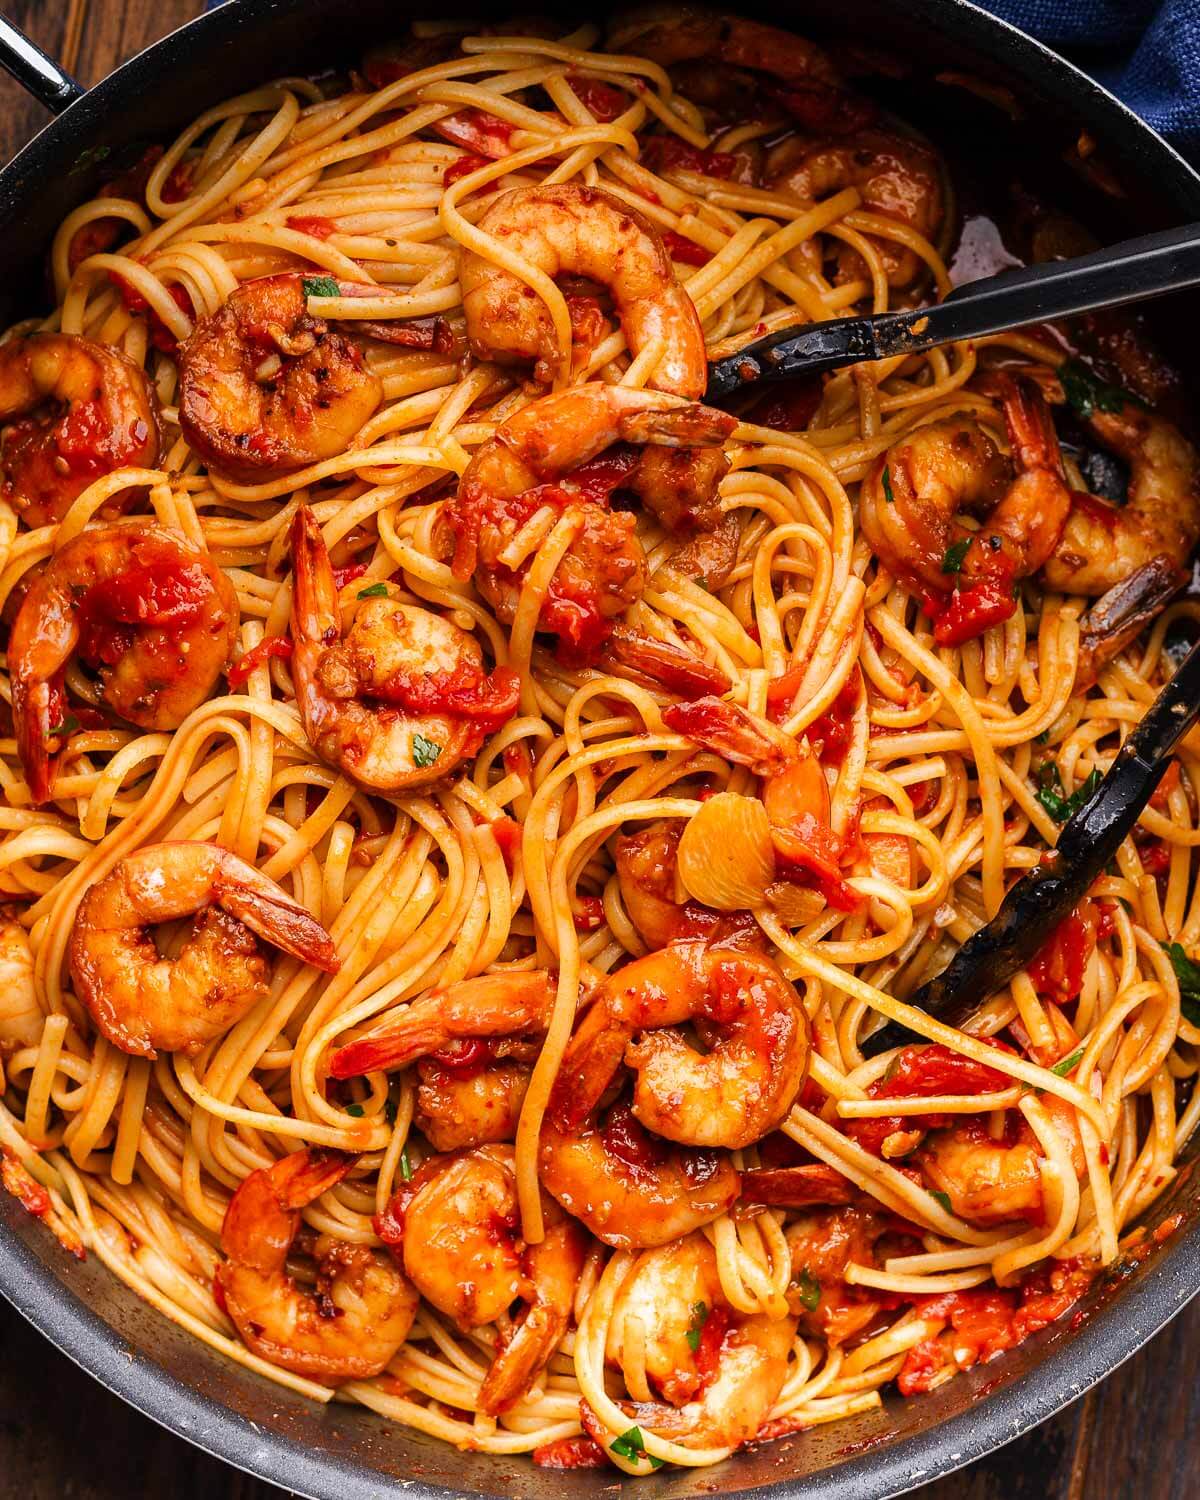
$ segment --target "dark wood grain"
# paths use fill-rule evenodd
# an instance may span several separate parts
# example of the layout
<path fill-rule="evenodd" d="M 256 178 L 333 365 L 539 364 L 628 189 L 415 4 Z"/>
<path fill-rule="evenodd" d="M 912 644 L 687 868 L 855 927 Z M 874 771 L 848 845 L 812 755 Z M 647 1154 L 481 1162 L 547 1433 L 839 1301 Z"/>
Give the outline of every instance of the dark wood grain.
<path fill-rule="evenodd" d="M 1200 1347 L 1200 1301 L 1106 1383 L 1033 1433 L 972 1468 L 915 1492 L 917 1500 L 1195 1500 L 1200 1494 L 1200 1392 L 1193 1351 Z M 126 1500 L 140 1496 L 193 1500 L 278 1500 L 283 1492 L 247 1477 L 190 1447 L 109 1395 L 31 1330 L 6 1304 L 0 1301 L 0 1500 Z M 94 82 L 119 62 L 196 12 L 195 0 L 6 0 L 5 12 L 85 83 Z M 48 117 L 5 76 L 0 76 L 0 159 L 7 159 Z"/>

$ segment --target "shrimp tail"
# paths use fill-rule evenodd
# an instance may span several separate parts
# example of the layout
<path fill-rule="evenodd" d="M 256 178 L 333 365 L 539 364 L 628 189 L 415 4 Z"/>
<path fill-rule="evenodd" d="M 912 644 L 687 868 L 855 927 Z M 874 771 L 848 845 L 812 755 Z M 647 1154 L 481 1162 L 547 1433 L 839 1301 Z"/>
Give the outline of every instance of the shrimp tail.
<path fill-rule="evenodd" d="M 724 412 L 697 402 L 690 402 L 685 405 L 665 410 L 652 410 L 633 411 L 622 414 L 618 420 L 619 434 L 625 441 L 640 445 L 649 444 L 672 447 L 698 447 L 719 446 L 731 435 L 737 424 L 737 419 Z"/>
<path fill-rule="evenodd" d="M 241 884 L 222 890 L 222 903 L 229 912 L 257 934 L 277 947 L 327 973 L 336 973 L 341 965 L 333 940 L 323 926 L 303 907 L 280 899 L 277 892 L 267 889 L 256 889 Z"/>
<path fill-rule="evenodd" d="M 309 643 L 318 644 L 326 637 L 336 638 L 339 628 L 336 585 L 326 545 L 318 522 L 309 507 L 301 506 L 297 509 L 292 526 L 292 550 L 294 590 L 294 619 L 300 632 Z"/>
<path fill-rule="evenodd" d="M 65 701 L 60 680 L 55 679 L 25 683 L 14 673 L 12 684 L 14 725 L 18 751 L 25 773 L 32 804 L 36 807 L 50 801 L 58 757 L 49 754 L 48 743 L 54 737 L 54 728 L 63 723 L 65 715 Z"/>
<path fill-rule="evenodd" d="M 416 1016 L 417 1006 L 413 1006 L 401 1019 L 391 1025 L 359 1038 L 334 1052 L 329 1059 L 328 1076 L 337 1079 L 345 1079 L 373 1072 L 391 1072 L 399 1069 L 445 1044 L 447 1039 L 444 1029 L 434 1015 L 424 1018 Z"/>
<path fill-rule="evenodd" d="M 851 1203 L 860 1195 L 858 1189 L 837 1170 L 822 1163 L 815 1163 L 786 1168 L 752 1170 L 741 1173 L 741 1197 L 748 1202 L 786 1208 L 802 1208 L 818 1205 L 842 1205 Z"/>
<path fill-rule="evenodd" d="M 1159 554 L 1143 565 L 1096 600 L 1080 622 L 1080 662 L 1076 680 L 1077 692 L 1091 685 L 1104 664 L 1124 649 L 1161 610 L 1187 581 L 1189 574 L 1164 554 Z"/>
<path fill-rule="evenodd" d="M 273 1171 L 276 1200 L 281 1208 L 289 1212 L 298 1211 L 341 1182 L 357 1161 L 357 1155 L 328 1147 L 311 1147 L 285 1158 Z"/>
<path fill-rule="evenodd" d="M 556 1124 L 567 1131 L 577 1128 L 597 1106 L 620 1064 L 631 1037 L 627 1028 L 614 1023 L 603 1000 L 597 1000 L 578 1026 L 564 1055 L 550 1103 L 550 1108 Z"/>
<path fill-rule="evenodd" d="M 725 673 L 717 666 L 708 664 L 695 654 L 675 645 L 643 635 L 629 627 L 618 625 L 613 628 L 609 640 L 610 657 L 616 664 L 629 668 L 687 699 L 723 694 L 729 691 L 731 684 Z"/>

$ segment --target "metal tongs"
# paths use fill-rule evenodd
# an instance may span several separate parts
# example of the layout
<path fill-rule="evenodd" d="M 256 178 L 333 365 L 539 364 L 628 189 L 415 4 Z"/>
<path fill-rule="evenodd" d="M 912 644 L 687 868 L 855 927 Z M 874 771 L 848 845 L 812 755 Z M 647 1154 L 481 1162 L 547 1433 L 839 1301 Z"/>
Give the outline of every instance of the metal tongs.
<path fill-rule="evenodd" d="M 1133 239 L 1083 256 L 1003 272 L 959 287 L 938 304 L 915 310 L 833 320 L 777 331 L 710 365 L 706 400 L 718 403 L 759 382 L 790 379 L 851 364 L 910 354 L 944 344 L 1151 298 L 1200 284 L 1200 223 Z"/>
<path fill-rule="evenodd" d="M 987 998 L 1023 969 L 1105 869 L 1165 774 L 1172 752 L 1200 715 L 1200 644 L 1199 640 L 1116 756 L 1108 772 L 1087 802 L 1063 825 L 1056 847 L 1010 889 L 995 917 L 965 942 L 944 971 L 919 988 L 906 1002 L 950 1026 L 961 1027 Z M 868 1037 L 861 1050 L 869 1057 L 919 1038 L 892 1021 Z"/>

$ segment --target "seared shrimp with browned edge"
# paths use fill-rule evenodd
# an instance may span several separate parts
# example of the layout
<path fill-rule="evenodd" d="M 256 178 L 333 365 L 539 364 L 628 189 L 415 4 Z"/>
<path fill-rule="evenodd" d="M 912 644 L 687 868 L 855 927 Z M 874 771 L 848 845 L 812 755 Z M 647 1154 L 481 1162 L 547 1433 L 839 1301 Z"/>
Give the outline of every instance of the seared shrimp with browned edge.
<path fill-rule="evenodd" d="M 286 273 L 243 282 L 213 315 L 200 321 L 179 352 L 179 421 L 184 436 L 197 456 L 219 475 L 254 483 L 342 454 L 382 400 L 382 385 L 353 341 L 310 313 L 302 275 Z"/>
<path fill-rule="evenodd" d="M 500 1342 L 480 1389 L 478 1409 L 492 1416 L 516 1406 L 549 1361 L 567 1329 L 589 1242 L 584 1229 L 546 1199 L 546 1234 L 537 1245 L 526 1245 L 519 1235 L 513 1149 L 492 1144 L 454 1155 L 430 1158 L 397 1192 L 376 1225 L 381 1238 L 393 1249 L 415 1287 L 435 1307 L 465 1330 L 492 1324 L 517 1301 L 526 1304 L 510 1334 Z"/>
<path fill-rule="evenodd" d="M 537 617 L 539 628 L 554 633 L 576 649 L 594 648 L 606 635 L 610 623 L 640 598 L 646 583 L 646 560 L 632 513 L 610 509 L 589 485 L 586 464 L 617 442 L 683 447 L 720 446 L 736 424 L 727 414 L 681 397 L 594 382 L 539 399 L 516 413 L 474 455 L 444 516 L 457 537 L 452 568 L 459 579 L 474 576 L 477 587 L 505 624 L 514 620 L 533 552 L 560 519 L 575 523 L 575 532 L 551 579 Z"/>
<path fill-rule="evenodd" d="M 86 529 L 55 554 L 33 581 L 13 622 L 8 651 L 15 735 L 34 804 L 45 802 L 52 794 L 56 756 L 64 745 L 70 719 L 64 675 L 73 656 L 98 673 L 100 701 L 122 718 L 146 730 L 173 730 L 209 695 L 232 650 L 239 621 L 238 602 L 231 583 L 205 550 L 176 532 L 152 524 L 133 522 Z"/>
<path fill-rule="evenodd" d="M 300 1226 L 302 1210 L 338 1184 L 354 1165 L 356 1157 L 329 1149 L 307 1148 L 250 1173 L 231 1198 L 222 1227 L 221 1246 L 226 1258 L 215 1273 L 220 1298 L 247 1346 L 261 1358 L 301 1376 L 332 1385 L 369 1378 L 382 1372 L 404 1344 L 418 1308 L 419 1296 L 398 1268 L 367 1246 L 318 1235 L 312 1250 L 317 1276 L 314 1290 L 303 1290 L 286 1268 Z"/>
<path fill-rule="evenodd" d="M 292 670 L 299 713 L 311 745 L 320 757 L 370 791 L 400 793 L 446 777 L 517 710 L 520 681 L 513 670 L 503 665 L 487 673 L 478 640 L 450 620 L 430 610 L 387 596 L 361 598 L 349 630 L 343 636 L 337 586 L 322 533 L 311 511 L 300 506 L 292 526 L 294 581 Z"/>
<path fill-rule="evenodd" d="M 255 935 L 326 972 L 335 972 L 340 962 L 328 933 L 308 911 L 291 900 L 272 879 L 225 849 L 210 843 L 180 841 L 149 845 L 122 859 L 105 877 L 88 888 L 76 916 L 69 948 L 69 964 L 75 991 L 101 1032 L 113 1045 L 130 1054 L 152 1058 L 160 1051 L 195 1053 L 224 1032 L 268 994 L 268 967 Z M 175 958 L 160 956 L 151 928 L 196 914 L 189 936 Z"/>
<path fill-rule="evenodd" d="M 0 467 L 4 479 L 0 491 L 30 528 L 59 522 L 77 497 L 97 479 L 125 467 L 152 467 L 158 459 L 160 440 L 157 399 L 144 372 L 119 351 L 72 334 L 35 333 L 9 339 L 0 346 Z"/>

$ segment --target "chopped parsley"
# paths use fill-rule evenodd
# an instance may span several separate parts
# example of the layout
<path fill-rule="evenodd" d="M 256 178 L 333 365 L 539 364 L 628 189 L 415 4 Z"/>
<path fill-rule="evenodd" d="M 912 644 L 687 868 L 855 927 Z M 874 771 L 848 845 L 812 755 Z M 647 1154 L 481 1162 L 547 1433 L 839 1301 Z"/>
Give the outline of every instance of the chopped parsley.
<path fill-rule="evenodd" d="M 808 1312 L 815 1312 L 820 1303 L 821 1299 L 821 1287 L 819 1282 L 806 1267 L 798 1274 L 793 1283 L 801 1304 Z"/>
<path fill-rule="evenodd" d="M 706 1303 L 698 1300 L 692 1307 L 693 1317 L 691 1325 L 686 1334 L 686 1339 L 689 1349 L 694 1353 L 698 1351 L 701 1340 L 702 1332 L 709 1315 L 709 1310 Z"/>
<path fill-rule="evenodd" d="M 76 175 L 105 160 L 111 155 L 112 149 L 110 145 L 97 145 L 86 149 L 80 153 L 70 171 L 71 175 Z"/>
<path fill-rule="evenodd" d="M 1035 743 L 1040 746 L 1046 745 L 1049 740 L 1049 728 L 1042 731 L 1039 735 L 1035 737 Z"/>
<path fill-rule="evenodd" d="M 407 1182 L 411 1181 L 413 1175 L 413 1171 L 407 1146 L 402 1149 L 399 1163 L 401 1176 L 403 1181 Z"/>
<path fill-rule="evenodd" d="M 425 768 L 434 764 L 442 752 L 443 747 L 439 744 L 428 739 L 419 733 L 414 733 L 412 743 L 412 750 L 414 763 L 417 768 Z"/>
<path fill-rule="evenodd" d="M 388 596 L 388 586 L 384 581 L 378 581 L 358 591 L 356 598 L 361 600 Z"/>
<path fill-rule="evenodd" d="M 953 1212 L 949 1195 L 944 1192 L 936 1190 L 928 1190 L 931 1197 L 935 1199 L 948 1214 Z"/>
<path fill-rule="evenodd" d="M 970 545 L 970 538 L 961 538 L 946 549 L 941 566 L 942 572 L 946 574 L 958 574 L 961 570 L 963 561 Z"/>
<path fill-rule="evenodd" d="M 1075 791 L 1066 797 L 1056 763 L 1048 762 L 1041 769 L 1037 799 L 1046 812 L 1057 822 L 1064 823 L 1084 806 L 1089 801 L 1100 784 L 1102 778 L 1099 771 L 1094 769 Z"/>
<path fill-rule="evenodd" d="M 646 1453 L 643 1437 L 639 1427 L 634 1425 L 610 1443 L 610 1452 L 635 1463 L 645 1459 L 654 1470 L 663 1467 L 664 1461 Z"/>
<path fill-rule="evenodd" d="M 1162 944 L 1171 961 L 1180 989 L 1182 1014 L 1192 1024 L 1200 1027 L 1200 965 L 1188 957 L 1181 944 L 1177 942 Z"/>
<path fill-rule="evenodd" d="M 81 728 L 80 722 L 74 714 L 67 714 L 61 721 L 49 730 L 49 736 L 56 738 L 66 736 L 76 732 Z"/>
<path fill-rule="evenodd" d="M 1084 1052 L 1084 1047 L 1081 1045 L 1071 1054 L 1054 1065 L 1050 1071 L 1060 1078 L 1066 1077 L 1079 1062 Z"/>
<path fill-rule="evenodd" d="M 886 465 L 882 471 L 882 486 L 886 502 L 890 504 L 894 504 L 894 495 L 891 482 L 889 469 Z"/>
<path fill-rule="evenodd" d="M 1118 413 L 1126 402 L 1132 402 L 1140 407 L 1144 403 L 1122 388 L 1103 382 L 1081 361 L 1073 359 L 1060 366 L 1059 377 L 1067 402 L 1076 414 L 1085 419 L 1097 412 Z"/>
<path fill-rule="evenodd" d="M 364 1114 L 363 1105 L 355 1102 L 345 1106 L 345 1113 L 355 1118 L 362 1118 Z"/>
<path fill-rule="evenodd" d="M 302 289 L 306 297 L 336 297 L 340 295 L 340 291 L 337 280 L 333 276 L 324 275 L 320 276 L 302 278 Z"/>

